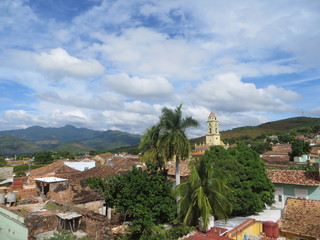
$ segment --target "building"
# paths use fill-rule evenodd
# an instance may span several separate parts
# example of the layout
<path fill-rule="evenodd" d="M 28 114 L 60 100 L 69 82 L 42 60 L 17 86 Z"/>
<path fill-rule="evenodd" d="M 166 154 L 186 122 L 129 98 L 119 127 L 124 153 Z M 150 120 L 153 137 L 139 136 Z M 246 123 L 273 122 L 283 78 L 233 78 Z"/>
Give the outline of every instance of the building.
<path fill-rule="evenodd" d="M 313 200 L 293 198 L 288 198 L 285 205 L 282 216 L 279 222 L 280 230 L 280 237 L 284 237 L 285 239 L 308 240 L 315 240 L 320 238 L 320 226 L 319 222 L 320 218 L 320 200 Z"/>
<path fill-rule="evenodd" d="M 198 157 L 204 155 L 205 151 L 208 150 L 209 150 L 210 146 L 220 145 L 224 145 L 223 144 L 220 138 L 219 127 L 219 122 L 214 112 L 211 112 L 209 115 L 207 122 L 206 142 L 204 143 L 196 144 L 195 147 L 194 151 L 190 154 L 194 157 Z"/>
<path fill-rule="evenodd" d="M 303 198 L 307 199 L 320 200 L 320 181 L 319 172 L 317 171 L 312 172 L 299 170 L 267 170 L 268 176 L 275 186 L 275 202 L 274 206 L 278 208 L 283 208 L 286 201 L 288 197 L 295 198 Z"/>

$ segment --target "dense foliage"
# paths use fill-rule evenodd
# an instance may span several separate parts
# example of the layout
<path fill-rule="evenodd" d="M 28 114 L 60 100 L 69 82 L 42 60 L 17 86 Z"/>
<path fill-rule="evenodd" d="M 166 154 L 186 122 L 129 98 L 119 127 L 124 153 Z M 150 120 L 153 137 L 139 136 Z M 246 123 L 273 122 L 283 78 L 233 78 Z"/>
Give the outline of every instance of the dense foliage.
<path fill-rule="evenodd" d="M 54 236 L 49 238 L 44 239 L 46 240 L 90 240 L 92 239 L 88 237 L 84 237 L 78 238 L 70 232 L 62 231 L 63 232 L 55 233 L 54 232 Z"/>
<path fill-rule="evenodd" d="M 255 213 L 264 210 L 265 204 L 272 205 L 274 198 L 274 187 L 267 175 L 263 163 L 256 152 L 242 143 L 238 143 L 238 146 L 227 150 L 220 146 L 211 147 L 210 151 L 207 151 L 203 157 L 205 160 L 214 162 L 216 176 L 222 178 L 227 177 L 227 182 L 231 189 L 228 195 L 228 198 L 232 206 L 232 215 L 242 215 Z"/>
<path fill-rule="evenodd" d="M 178 197 L 178 215 L 181 221 L 186 225 L 197 226 L 199 223 L 200 216 L 202 220 L 202 224 L 201 228 L 208 229 L 209 222 L 211 216 L 215 216 L 221 219 L 226 219 L 231 212 L 231 205 L 226 197 L 228 193 L 229 189 L 222 178 L 218 178 L 215 173 L 215 169 L 212 162 L 207 158 L 200 158 L 194 165 L 190 165 L 190 175 L 187 180 L 176 187 L 174 191 L 176 197 Z"/>
<path fill-rule="evenodd" d="M 52 163 L 54 159 L 53 158 L 53 153 L 51 152 L 39 152 L 35 154 L 34 155 L 34 163 L 37 164 L 48 164 Z"/>
<path fill-rule="evenodd" d="M 174 198 L 172 196 L 172 184 L 167 178 L 165 170 L 160 170 L 157 166 L 149 165 L 147 169 L 143 170 L 139 168 L 135 168 L 131 171 L 120 175 L 114 175 L 108 178 L 106 182 L 104 180 L 95 178 L 89 178 L 87 181 L 91 188 L 104 192 L 105 199 L 108 207 L 115 207 L 116 211 L 124 215 L 127 220 L 131 221 L 131 226 L 130 228 L 132 232 L 131 239 L 138 239 L 145 232 L 150 231 L 154 225 L 170 222 L 175 218 L 176 210 L 176 206 Z"/>
<path fill-rule="evenodd" d="M 311 149 L 310 144 L 307 142 L 303 142 L 305 141 L 297 139 L 293 141 L 291 145 L 292 150 L 289 154 L 291 162 L 292 160 L 293 162 L 294 157 L 298 156 L 299 157 L 305 154 L 306 154 L 310 153 Z"/>
<path fill-rule="evenodd" d="M 0 155 L 0 167 L 6 166 L 7 164 L 7 163 L 2 155 Z"/>
<path fill-rule="evenodd" d="M 186 135 L 186 130 L 191 127 L 199 127 L 199 122 L 191 117 L 182 118 L 182 104 L 173 110 L 165 107 L 163 107 L 159 122 L 151 128 L 147 130 L 142 139 L 140 145 L 140 149 L 142 150 L 141 157 L 146 158 L 150 161 L 156 161 L 163 165 L 165 161 L 170 160 L 176 163 L 176 185 L 180 185 L 180 166 L 179 161 L 188 157 L 191 150 L 190 143 Z"/>

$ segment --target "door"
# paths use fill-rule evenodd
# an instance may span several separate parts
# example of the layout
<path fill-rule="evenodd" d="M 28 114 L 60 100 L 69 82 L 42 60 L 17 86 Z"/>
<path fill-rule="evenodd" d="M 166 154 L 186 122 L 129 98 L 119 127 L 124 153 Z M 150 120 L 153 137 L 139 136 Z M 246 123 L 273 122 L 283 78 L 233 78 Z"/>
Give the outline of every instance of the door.
<path fill-rule="evenodd" d="M 278 208 L 282 208 L 284 207 L 284 203 L 283 188 L 281 187 L 276 187 L 275 190 L 275 207 Z"/>

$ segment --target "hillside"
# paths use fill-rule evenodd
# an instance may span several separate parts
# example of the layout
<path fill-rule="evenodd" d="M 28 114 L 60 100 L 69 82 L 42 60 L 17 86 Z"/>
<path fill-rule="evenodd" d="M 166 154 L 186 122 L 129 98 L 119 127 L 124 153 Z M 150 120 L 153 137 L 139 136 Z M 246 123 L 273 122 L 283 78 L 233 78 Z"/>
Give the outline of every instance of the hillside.
<path fill-rule="evenodd" d="M 124 132 L 108 130 L 109 131 L 97 131 L 84 128 L 77 128 L 68 124 L 67 126 L 59 128 L 46 128 L 38 126 L 30 127 L 26 129 L 4 131 L 0 131 L 0 154 L 6 155 L 34 153 L 41 151 L 68 151 L 76 153 L 85 153 L 94 150 L 106 151 L 121 147 L 136 145 L 140 142 L 140 138 L 141 136 Z"/>
<path fill-rule="evenodd" d="M 248 136 L 253 138 L 258 136 L 262 134 L 272 134 L 272 133 L 288 131 L 301 128 L 310 127 L 317 125 L 320 125 L 320 118 L 300 117 L 295 117 L 266 123 L 256 126 L 250 126 L 235 128 L 234 129 L 220 132 L 222 141 L 223 140 Z M 191 140 L 191 143 L 200 142 L 205 142 L 205 136 L 200 137 Z"/>
<path fill-rule="evenodd" d="M 42 148 L 35 144 L 31 142 L 13 137 L 11 136 L 6 136 L 4 137 L 0 137 L 0 154 L 4 155 L 23 154 L 33 153 L 37 152 L 42 151 Z"/>

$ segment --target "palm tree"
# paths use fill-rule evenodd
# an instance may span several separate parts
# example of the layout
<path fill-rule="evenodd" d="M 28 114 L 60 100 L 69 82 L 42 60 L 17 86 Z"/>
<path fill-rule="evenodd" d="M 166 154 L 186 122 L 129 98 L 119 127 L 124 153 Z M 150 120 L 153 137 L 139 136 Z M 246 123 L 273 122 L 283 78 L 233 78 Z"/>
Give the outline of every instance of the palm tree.
<path fill-rule="evenodd" d="M 214 167 L 211 162 L 202 157 L 195 165 L 190 165 L 190 175 L 187 181 L 182 183 L 174 189 L 175 196 L 180 198 L 178 201 L 178 215 L 185 225 L 197 225 L 200 217 L 202 219 L 203 227 L 206 231 L 208 229 L 209 221 L 211 216 L 215 215 L 220 219 L 226 219 L 231 212 L 231 206 L 226 197 L 228 190 L 228 188 L 221 179 L 216 178 L 214 174 Z"/>
<path fill-rule="evenodd" d="M 161 130 L 159 142 L 159 147 L 163 150 L 165 155 L 165 159 L 169 159 L 176 162 L 176 185 L 180 185 L 180 160 L 188 157 L 191 150 L 190 144 L 185 132 L 187 128 L 192 127 L 199 127 L 199 122 L 191 117 L 182 118 L 182 113 L 181 109 L 183 104 L 180 104 L 175 110 L 169 109 L 165 107 L 162 110 L 162 114 L 160 117 L 160 123 Z"/>
<path fill-rule="evenodd" d="M 161 128 L 159 123 L 149 128 L 148 128 L 143 136 L 142 135 L 141 141 L 139 145 L 139 149 L 141 150 L 141 154 L 140 157 L 143 162 L 147 162 L 149 161 L 155 163 L 157 163 L 161 168 L 163 167 L 165 163 L 163 155 L 163 150 L 162 152 L 159 145 L 160 141 L 160 134 Z"/>

